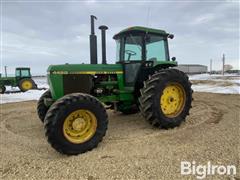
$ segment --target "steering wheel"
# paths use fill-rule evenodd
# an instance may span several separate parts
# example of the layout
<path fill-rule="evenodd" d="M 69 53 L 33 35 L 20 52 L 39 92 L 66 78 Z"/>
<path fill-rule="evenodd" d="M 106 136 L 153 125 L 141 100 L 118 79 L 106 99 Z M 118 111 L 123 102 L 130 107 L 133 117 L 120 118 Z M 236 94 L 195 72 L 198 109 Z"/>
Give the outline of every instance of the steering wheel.
<path fill-rule="evenodd" d="M 130 60 L 131 56 L 137 55 L 135 54 L 137 53 L 131 50 L 126 50 L 124 51 L 127 55 L 128 53 L 128 62 Z"/>

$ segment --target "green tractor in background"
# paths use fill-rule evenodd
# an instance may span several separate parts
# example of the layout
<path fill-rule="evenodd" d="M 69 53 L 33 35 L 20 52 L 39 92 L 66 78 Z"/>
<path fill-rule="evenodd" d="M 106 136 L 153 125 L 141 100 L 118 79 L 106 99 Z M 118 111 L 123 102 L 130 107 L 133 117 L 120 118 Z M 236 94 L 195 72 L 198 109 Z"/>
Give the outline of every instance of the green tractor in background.
<path fill-rule="evenodd" d="M 170 61 L 168 43 L 168 39 L 174 36 L 162 30 L 136 26 L 125 29 L 112 37 L 116 40 L 117 46 L 117 55 L 116 64 L 106 64 L 106 43 L 105 36 L 106 26 L 100 26 L 102 37 L 102 64 L 97 64 L 97 38 L 94 31 L 94 22 L 95 16 L 91 16 L 90 54 L 91 64 L 76 64 L 50 65 L 48 69 L 48 81 L 50 89 L 44 93 L 39 100 L 37 109 L 39 117 L 44 123 L 46 137 L 53 148 L 63 154 L 74 155 L 91 150 L 96 147 L 105 135 L 108 124 L 108 117 L 106 109 L 112 109 L 127 114 L 135 113 L 139 111 L 151 125 L 160 128 L 169 129 L 180 125 L 189 113 L 191 107 L 192 97 L 192 89 L 187 75 L 180 71 L 172 68 L 178 66 L 174 57 Z"/>
<path fill-rule="evenodd" d="M 2 77 L 0 73 L 0 94 L 4 94 L 6 90 L 6 86 L 18 87 L 19 88 L 21 92 L 23 92 L 27 91 L 31 89 L 36 89 L 37 87 L 36 83 L 33 80 L 30 72 L 30 68 L 26 67 L 19 67 L 15 69 L 15 77 L 9 77 L 7 76 L 7 72 L 5 72 L 5 77 Z"/>

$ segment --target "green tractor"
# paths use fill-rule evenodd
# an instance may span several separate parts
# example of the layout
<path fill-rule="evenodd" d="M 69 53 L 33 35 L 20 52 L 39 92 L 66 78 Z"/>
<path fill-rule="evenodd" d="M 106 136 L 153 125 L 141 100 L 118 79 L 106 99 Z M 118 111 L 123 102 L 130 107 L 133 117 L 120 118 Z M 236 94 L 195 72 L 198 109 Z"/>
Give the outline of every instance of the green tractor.
<path fill-rule="evenodd" d="M 36 83 L 33 80 L 30 72 L 30 68 L 26 67 L 19 67 L 15 69 L 15 77 L 8 77 L 6 72 L 5 78 L 4 76 L 3 78 L 0 73 L 0 94 L 4 94 L 6 90 L 6 87 L 4 86 L 8 86 L 17 87 L 23 92 L 27 91 L 31 89 L 36 89 L 37 87 Z"/>
<path fill-rule="evenodd" d="M 74 155 L 86 152 L 96 147 L 102 140 L 105 135 L 108 124 L 108 117 L 106 109 L 111 109 L 127 114 L 131 114 L 140 111 L 144 118 L 153 126 L 166 129 L 173 128 L 181 124 L 189 113 L 191 107 L 192 97 L 192 92 L 191 85 L 186 74 L 171 67 L 176 67 L 177 63 L 173 57 L 170 61 L 168 43 L 168 39 L 174 36 L 162 30 L 136 26 L 125 29 L 112 37 L 116 40 L 117 46 L 117 53 L 116 64 L 106 64 L 106 43 L 105 36 L 106 26 L 100 26 L 102 37 L 102 63 L 97 65 L 97 38 L 94 31 L 94 22 L 95 16 L 91 16 L 90 54 L 91 64 L 76 64 L 50 65 L 47 70 L 48 74 L 48 81 L 50 89 L 44 93 L 38 102 L 37 108 L 39 117 L 44 124 L 45 128 L 45 134 L 49 142 L 54 149 L 63 154 Z"/>

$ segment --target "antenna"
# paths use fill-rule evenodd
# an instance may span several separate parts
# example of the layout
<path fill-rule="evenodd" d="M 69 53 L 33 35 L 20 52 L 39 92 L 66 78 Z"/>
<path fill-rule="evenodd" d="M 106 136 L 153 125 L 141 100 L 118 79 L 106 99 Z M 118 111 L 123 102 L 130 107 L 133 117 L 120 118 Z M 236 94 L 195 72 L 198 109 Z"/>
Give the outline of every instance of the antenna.
<path fill-rule="evenodd" d="M 146 25 L 148 28 L 149 24 L 149 20 L 151 15 L 150 12 L 150 5 L 148 5 L 147 16 L 147 21 Z"/>

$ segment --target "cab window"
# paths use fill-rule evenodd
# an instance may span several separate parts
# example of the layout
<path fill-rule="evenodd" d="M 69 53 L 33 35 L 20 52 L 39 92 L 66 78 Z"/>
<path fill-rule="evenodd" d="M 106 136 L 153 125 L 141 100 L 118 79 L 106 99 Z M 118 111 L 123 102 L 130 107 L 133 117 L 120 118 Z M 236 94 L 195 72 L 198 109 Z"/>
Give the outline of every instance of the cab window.
<path fill-rule="evenodd" d="M 24 77 L 29 77 L 30 75 L 30 74 L 29 70 L 21 70 L 21 76 Z"/>
<path fill-rule="evenodd" d="M 16 70 L 16 74 L 15 72 L 16 77 L 20 77 L 20 70 Z"/>
<path fill-rule="evenodd" d="M 116 41 L 116 61 L 120 61 L 120 52 L 121 40 L 119 39 L 117 40 Z"/>
<path fill-rule="evenodd" d="M 167 43 L 165 39 L 163 37 L 154 35 L 150 35 L 152 36 L 147 37 L 146 46 L 146 58 L 147 60 L 160 61 L 165 61 L 167 60 L 166 43 Z"/>
<path fill-rule="evenodd" d="M 134 36 L 130 35 L 125 38 L 124 49 L 124 60 L 127 61 L 142 60 L 142 48 L 143 44 L 142 40 L 142 36 Z"/>

